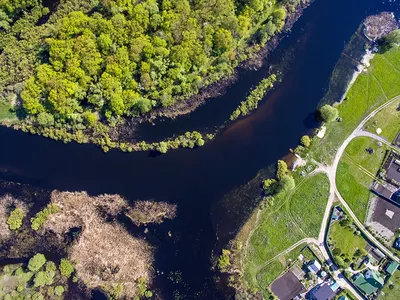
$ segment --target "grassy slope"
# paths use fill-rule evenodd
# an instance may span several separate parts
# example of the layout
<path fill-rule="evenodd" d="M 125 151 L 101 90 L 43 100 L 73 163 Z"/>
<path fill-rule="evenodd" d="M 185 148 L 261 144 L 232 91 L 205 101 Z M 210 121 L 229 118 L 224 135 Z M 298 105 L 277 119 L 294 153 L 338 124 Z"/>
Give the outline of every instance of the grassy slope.
<path fill-rule="evenodd" d="M 341 226 L 339 222 L 335 222 L 330 229 L 330 237 L 335 245 L 340 248 L 343 254 L 348 254 L 348 257 L 352 257 L 357 249 L 361 249 L 366 247 L 367 243 L 361 236 L 356 236 L 351 229 Z"/>
<path fill-rule="evenodd" d="M 294 193 L 283 193 L 277 196 L 275 200 L 275 211 L 271 211 L 267 209 L 261 213 L 260 220 L 262 220 L 251 237 L 245 263 L 245 271 L 244 276 L 247 283 L 251 288 L 258 288 L 257 276 L 261 266 L 267 261 L 286 249 L 303 238 L 317 236 L 323 216 L 321 213 L 325 208 L 329 193 L 329 182 L 327 176 L 323 174 L 317 174 L 300 183 Z"/>
<path fill-rule="evenodd" d="M 383 54 L 376 54 L 367 72 L 360 74 L 355 82 L 350 89 L 345 100 L 341 104 L 337 106 L 339 113 L 343 120 L 341 123 L 333 122 L 328 125 L 327 132 L 324 139 L 314 138 L 311 153 L 316 160 L 320 161 L 331 162 L 337 149 L 365 116 L 375 108 L 392 98 L 400 94 L 400 74 L 398 69 L 400 66 L 400 48 L 396 47 L 391 50 Z"/>
<path fill-rule="evenodd" d="M 365 219 L 366 211 L 371 194 L 370 187 L 374 180 L 374 177 L 377 173 L 379 169 L 386 152 L 386 147 L 379 148 L 374 140 L 364 137 L 360 137 L 353 140 L 346 149 L 344 155 L 341 159 L 338 166 L 336 182 L 339 190 L 341 194 L 354 212 L 359 220 L 362 221 Z M 371 147 L 375 150 L 374 154 L 367 154 L 366 149 Z M 365 171 L 359 167 L 365 168 Z"/>

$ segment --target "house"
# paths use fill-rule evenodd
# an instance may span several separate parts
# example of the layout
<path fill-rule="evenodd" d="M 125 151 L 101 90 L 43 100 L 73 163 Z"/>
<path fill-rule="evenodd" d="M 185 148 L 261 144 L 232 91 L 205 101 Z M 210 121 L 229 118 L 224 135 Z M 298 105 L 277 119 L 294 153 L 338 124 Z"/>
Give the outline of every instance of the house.
<path fill-rule="evenodd" d="M 388 274 L 393 275 L 396 270 L 398 269 L 399 265 L 399 264 L 393 261 L 391 263 L 387 264 L 385 270 Z"/>
<path fill-rule="evenodd" d="M 340 287 L 338 283 L 334 281 L 330 286 L 330 287 L 335 293 Z"/>
<path fill-rule="evenodd" d="M 307 291 L 306 290 L 302 283 L 299 280 L 291 271 L 289 271 L 279 278 L 274 281 L 271 286 L 271 291 L 281 300 L 290 300 L 292 299 L 298 295 L 303 293 Z"/>
<path fill-rule="evenodd" d="M 384 280 L 379 272 L 374 270 L 368 270 L 365 274 L 359 273 L 353 276 L 353 281 L 354 285 L 358 287 L 364 294 L 369 295 L 373 294 L 375 292 L 379 289 L 382 288 L 384 284 Z"/>
<path fill-rule="evenodd" d="M 307 268 L 310 272 L 314 274 L 318 273 L 321 269 L 321 265 L 318 261 L 314 260 L 312 261 L 308 264 Z"/>
<path fill-rule="evenodd" d="M 332 290 L 332 289 L 329 285 L 325 283 L 326 284 L 322 284 L 313 290 L 311 291 L 310 296 L 311 296 L 310 299 L 313 300 L 331 300 L 335 297 L 336 293 L 336 292 Z"/>

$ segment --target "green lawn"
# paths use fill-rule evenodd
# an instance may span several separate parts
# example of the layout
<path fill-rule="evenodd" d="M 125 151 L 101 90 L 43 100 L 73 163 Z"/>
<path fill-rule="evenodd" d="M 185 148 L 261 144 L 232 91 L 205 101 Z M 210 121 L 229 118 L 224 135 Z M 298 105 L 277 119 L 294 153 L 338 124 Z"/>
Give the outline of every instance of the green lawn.
<path fill-rule="evenodd" d="M 398 300 L 400 297 L 400 272 L 398 269 L 391 277 L 388 281 L 387 283 L 382 290 L 378 297 L 379 300 Z"/>
<path fill-rule="evenodd" d="M 16 115 L 15 113 L 10 111 L 10 106 L 4 103 L 0 102 L 0 121 L 8 120 L 12 120 L 16 119 Z"/>
<path fill-rule="evenodd" d="M 345 100 L 341 104 L 337 106 L 340 116 L 343 120 L 339 123 L 335 121 L 328 124 L 326 135 L 322 140 L 317 137 L 313 138 L 313 144 L 310 153 L 316 160 L 330 163 L 335 155 L 337 149 L 367 114 L 388 100 L 400 94 L 400 74 L 399 70 L 400 52 L 400 47 L 395 47 L 384 54 L 376 54 L 368 71 L 360 74 L 355 82 L 350 89 Z"/>
<path fill-rule="evenodd" d="M 282 193 L 277 196 L 275 200 L 275 206 L 271 209 L 265 209 L 261 214 L 259 223 L 250 239 L 249 246 L 247 250 L 247 256 L 245 260 L 244 277 L 249 287 L 258 289 L 260 287 L 257 279 L 260 275 L 258 273 L 265 262 L 277 255 L 298 241 L 306 237 L 315 237 L 318 235 L 322 220 L 324 211 L 329 195 L 329 182 L 326 174 L 318 174 L 306 179 L 298 185 L 294 193 Z"/>
<path fill-rule="evenodd" d="M 354 234 L 352 229 L 342 226 L 341 226 L 339 222 L 336 222 L 331 226 L 329 235 L 330 239 L 336 247 L 341 249 L 341 253 L 342 253 L 351 258 L 353 257 L 356 250 L 365 248 L 367 244 L 366 240 L 362 237 Z"/>
<path fill-rule="evenodd" d="M 371 195 L 370 188 L 381 165 L 387 149 L 385 146 L 379 148 L 373 139 L 365 137 L 360 137 L 353 140 L 346 149 L 344 154 L 339 163 L 336 176 L 336 181 L 338 189 L 342 196 L 349 205 L 360 221 L 363 222 L 365 218 L 369 200 Z M 374 153 L 372 154 L 367 153 L 366 150 L 370 147 L 374 149 Z"/>
<path fill-rule="evenodd" d="M 375 133 L 377 128 L 381 128 L 382 130 L 381 136 L 385 137 L 391 143 L 396 137 L 400 128 L 400 111 L 398 110 L 400 103 L 400 101 L 396 101 L 391 104 L 377 114 L 371 119 L 367 123 L 364 127 L 364 129 L 370 132 Z"/>

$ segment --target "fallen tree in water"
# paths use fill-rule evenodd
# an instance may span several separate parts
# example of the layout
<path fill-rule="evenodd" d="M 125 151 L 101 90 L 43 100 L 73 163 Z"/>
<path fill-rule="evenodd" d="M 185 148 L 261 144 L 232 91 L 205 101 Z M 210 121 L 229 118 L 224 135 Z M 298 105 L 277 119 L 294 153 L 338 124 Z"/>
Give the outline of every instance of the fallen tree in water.
<path fill-rule="evenodd" d="M 164 202 L 141 201 L 137 201 L 132 209 L 131 209 L 125 214 L 137 225 L 145 225 L 149 223 L 153 223 L 158 224 L 162 223 L 166 219 L 171 219 L 175 218 L 176 214 L 176 205 L 174 205 Z"/>

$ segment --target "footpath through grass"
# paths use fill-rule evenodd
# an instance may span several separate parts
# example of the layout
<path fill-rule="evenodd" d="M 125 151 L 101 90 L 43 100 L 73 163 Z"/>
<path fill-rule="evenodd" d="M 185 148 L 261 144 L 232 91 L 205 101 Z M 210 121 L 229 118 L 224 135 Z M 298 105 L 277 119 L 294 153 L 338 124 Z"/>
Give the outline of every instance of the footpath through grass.
<path fill-rule="evenodd" d="M 310 154 L 316 161 L 331 163 L 337 150 L 344 141 L 363 119 L 367 115 L 382 104 L 400 94 L 400 47 L 395 47 L 383 54 L 376 54 L 372 60 L 371 65 L 366 72 L 360 74 L 350 89 L 345 99 L 341 104 L 337 105 L 342 122 L 338 122 L 334 121 L 328 124 L 326 134 L 324 139 L 314 138 L 312 148 Z"/>
<path fill-rule="evenodd" d="M 280 193 L 275 200 L 275 205 L 271 208 L 267 208 L 262 211 L 260 216 L 260 220 L 253 234 L 250 239 L 248 248 L 244 249 L 247 255 L 244 261 L 244 277 L 246 282 L 251 289 L 259 290 L 263 287 L 270 277 L 265 275 L 260 276 L 258 272 L 263 269 L 262 266 L 268 261 L 300 240 L 307 237 L 317 237 L 319 232 L 325 209 L 329 195 L 329 180 L 327 176 L 321 173 L 312 176 L 299 183 L 294 192 Z M 257 278 L 263 278 L 261 283 Z"/>
<path fill-rule="evenodd" d="M 385 145 L 379 148 L 376 141 L 367 137 L 358 137 L 351 141 L 351 142 L 347 147 L 339 163 L 337 171 L 336 182 L 338 189 L 340 193 L 361 222 L 364 221 L 366 214 L 369 200 L 371 195 L 370 188 L 379 169 L 384 158 L 387 148 Z M 365 150 L 370 148 L 374 151 L 371 155 Z"/>

